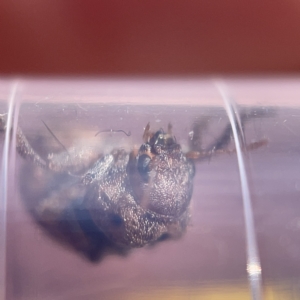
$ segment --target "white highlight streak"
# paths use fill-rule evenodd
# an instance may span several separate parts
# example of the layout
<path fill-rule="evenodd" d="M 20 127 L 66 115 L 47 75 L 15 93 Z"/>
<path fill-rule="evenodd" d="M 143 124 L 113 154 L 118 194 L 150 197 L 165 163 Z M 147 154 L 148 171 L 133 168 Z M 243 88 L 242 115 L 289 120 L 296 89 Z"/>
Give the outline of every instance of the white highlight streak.
<path fill-rule="evenodd" d="M 251 204 L 251 200 L 247 176 L 243 155 L 241 148 L 239 134 L 238 136 L 237 123 L 240 127 L 240 122 L 239 117 L 237 113 L 234 108 L 235 106 L 234 102 L 227 89 L 225 85 L 221 83 L 217 83 L 216 85 L 223 99 L 228 117 L 231 124 L 236 150 L 238 162 L 242 192 L 244 213 L 246 232 L 247 260 L 247 269 L 250 286 L 253 300 L 262 300 L 261 283 L 261 266 L 257 248 L 254 223 L 253 217 L 253 213 Z M 242 133 L 242 128 L 240 130 Z"/>
<path fill-rule="evenodd" d="M 6 226 L 7 218 L 6 220 L 7 208 L 7 199 L 8 183 L 7 179 L 8 175 L 9 148 L 10 144 L 10 134 L 11 130 L 15 98 L 17 90 L 18 81 L 13 82 L 9 98 L 8 100 L 9 104 L 8 108 L 7 121 L 5 133 L 5 137 L 2 155 L 2 163 L 0 187 L 1 188 L 0 193 L 0 300 L 6 299 Z"/>

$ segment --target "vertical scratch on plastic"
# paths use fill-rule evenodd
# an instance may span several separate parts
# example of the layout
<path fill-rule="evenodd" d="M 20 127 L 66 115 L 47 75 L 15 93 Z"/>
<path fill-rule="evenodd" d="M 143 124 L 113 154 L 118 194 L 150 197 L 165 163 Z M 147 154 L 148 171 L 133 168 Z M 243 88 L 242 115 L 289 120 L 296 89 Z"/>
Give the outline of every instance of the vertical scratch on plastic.
<path fill-rule="evenodd" d="M 261 281 L 261 266 L 257 246 L 254 222 L 250 193 L 247 175 L 245 167 L 245 164 L 240 142 L 244 143 L 244 137 L 241 135 L 242 141 L 241 141 L 238 133 L 237 126 L 240 126 L 240 132 L 243 132 L 241 127 L 238 113 L 235 106 L 235 103 L 224 83 L 217 82 L 216 85 L 223 99 L 225 107 L 232 129 L 238 162 L 242 193 L 244 214 L 245 221 L 247 256 L 247 272 L 253 300 L 262 300 Z"/>

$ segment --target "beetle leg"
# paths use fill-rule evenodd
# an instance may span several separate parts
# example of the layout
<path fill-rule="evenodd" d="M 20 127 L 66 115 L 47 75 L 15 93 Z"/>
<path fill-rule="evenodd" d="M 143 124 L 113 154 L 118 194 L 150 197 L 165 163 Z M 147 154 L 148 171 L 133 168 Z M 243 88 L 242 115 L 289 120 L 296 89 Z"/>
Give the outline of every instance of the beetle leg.
<path fill-rule="evenodd" d="M 218 154 L 229 154 L 236 153 L 236 149 L 234 148 L 232 149 L 218 149 L 216 150 L 214 149 L 210 151 L 190 151 L 186 153 L 186 157 L 190 159 L 195 160 L 209 158 L 213 155 Z M 243 146 L 243 150 L 250 151 L 255 150 L 268 144 L 268 139 L 260 139 L 262 140 L 252 142 L 244 147 Z"/>
<path fill-rule="evenodd" d="M 202 137 L 204 132 L 207 128 L 208 126 L 209 118 L 207 117 L 203 117 L 200 119 L 198 119 L 194 122 L 192 131 L 189 133 L 190 137 L 189 142 L 189 148 L 190 148 L 192 152 L 197 152 L 201 151 L 202 141 Z"/>
<path fill-rule="evenodd" d="M 19 154 L 25 159 L 29 161 L 31 161 L 36 165 L 47 169 L 47 165 L 46 161 L 41 158 L 34 150 L 29 143 L 27 139 L 20 128 L 18 128 L 16 134 L 16 148 Z"/>
<path fill-rule="evenodd" d="M 57 154 L 49 153 L 47 158 L 43 158 L 35 151 L 31 145 L 20 127 L 18 127 L 16 131 L 16 149 L 21 157 L 37 166 L 56 172 L 63 173 L 67 172 L 71 174 L 75 173 L 76 174 L 88 167 L 90 161 L 95 161 L 99 158 L 99 154 L 93 152 L 89 147 L 85 148 L 83 147 L 78 149 L 73 148 L 69 151 L 63 146 L 65 150 L 64 152 Z M 6 114 L 2 114 L 4 115 L 0 115 L 0 131 L 4 131 L 6 128 Z M 45 123 L 44 123 L 47 128 L 50 132 L 53 137 L 55 137 L 54 135 Z M 62 145 L 57 138 L 55 138 L 61 146 Z M 87 157 L 87 160 L 81 159 Z"/>
<path fill-rule="evenodd" d="M 187 158 L 194 160 L 209 158 L 213 155 L 225 153 L 229 154 L 236 153 L 236 148 L 230 149 L 225 148 L 230 142 L 232 138 L 232 129 L 230 124 L 227 125 L 217 140 L 205 149 L 201 149 L 201 139 L 203 130 L 207 127 L 208 120 L 206 118 L 204 121 L 195 123 L 192 133 L 191 146 L 191 150 L 186 155 Z M 237 128 L 239 136 L 243 139 L 243 129 L 245 122 L 256 116 L 251 111 L 250 114 L 244 113 L 241 114 L 240 118 L 236 120 L 237 124 Z M 242 143 L 242 149 L 247 151 L 251 151 L 266 145 L 269 141 L 266 139 L 260 139 L 262 140 L 252 142 L 249 144 Z"/>
<path fill-rule="evenodd" d="M 44 168 L 48 167 L 46 161 L 41 158 L 33 149 L 25 136 L 20 128 L 18 126 L 16 133 L 16 148 L 18 153 L 25 159 L 32 162 L 36 165 Z M 7 114 L 4 114 L 0 115 L 0 131 L 3 131 L 2 132 L 6 130 L 7 118 Z"/>
<path fill-rule="evenodd" d="M 150 130 L 150 123 L 148 123 L 145 128 L 143 135 L 143 140 L 145 143 L 149 142 L 149 141 L 153 135 L 153 134 Z"/>

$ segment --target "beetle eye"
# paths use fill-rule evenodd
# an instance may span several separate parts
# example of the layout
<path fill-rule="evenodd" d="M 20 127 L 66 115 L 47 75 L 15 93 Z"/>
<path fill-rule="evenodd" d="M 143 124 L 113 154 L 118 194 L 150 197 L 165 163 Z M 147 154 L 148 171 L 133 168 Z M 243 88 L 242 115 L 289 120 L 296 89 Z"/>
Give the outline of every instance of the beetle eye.
<path fill-rule="evenodd" d="M 138 159 L 137 166 L 139 172 L 144 182 L 148 182 L 149 178 L 149 173 L 150 171 L 149 164 L 151 160 L 150 156 L 149 156 L 146 154 L 141 154 Z"/>

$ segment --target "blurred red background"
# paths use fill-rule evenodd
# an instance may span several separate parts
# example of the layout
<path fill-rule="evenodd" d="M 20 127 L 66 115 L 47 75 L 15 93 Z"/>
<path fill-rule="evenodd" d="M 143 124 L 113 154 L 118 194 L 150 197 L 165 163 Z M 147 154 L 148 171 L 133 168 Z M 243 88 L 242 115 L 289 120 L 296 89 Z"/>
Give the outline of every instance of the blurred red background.
<path fill-rule="evenodd" d="M 233 72 L 294 72 L 300 69 L 300 2 L 293 0 L 246 1 L 238 0 L 193 1 L 167 0 L 146 0 L 142 1 L 132 0 L 123 1 L 119 0 L 91 1 L 69 0 L 18 0 L 12 1 L 5 0 L 0 2 L 0 73 L 5 74 L 97 75 L 151 74 L 156 75 L 191 74 Z"/>

